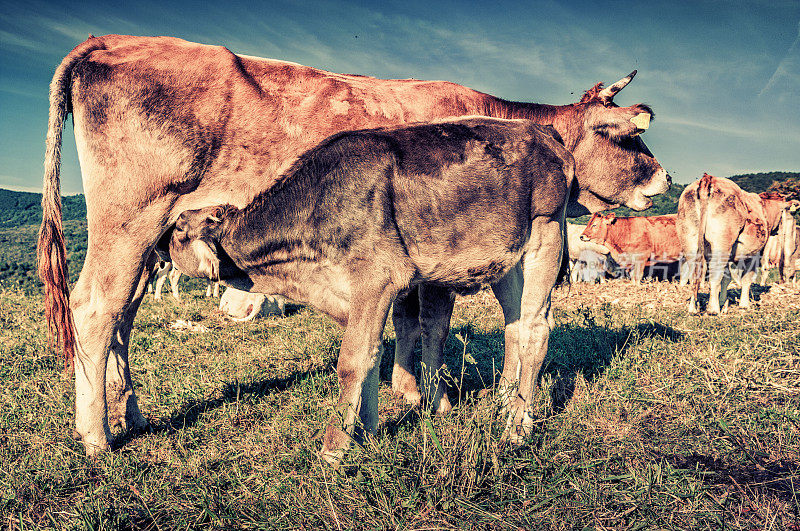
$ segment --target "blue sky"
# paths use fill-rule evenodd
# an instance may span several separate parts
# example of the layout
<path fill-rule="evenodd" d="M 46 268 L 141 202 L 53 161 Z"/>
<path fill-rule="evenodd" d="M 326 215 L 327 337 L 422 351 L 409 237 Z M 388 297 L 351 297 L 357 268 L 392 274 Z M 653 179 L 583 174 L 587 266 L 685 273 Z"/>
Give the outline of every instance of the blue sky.
<path fill-rule="evenodd" d="M 597 81 L 611 83 L 638 68 L 638 77 L 615 99 L 622 106 L 644 101 L 652 106 L 658 116 L 645 137 L 649 147 L 678 183 L 689 183 L 706 171 L 721 177 L 743 172 L 800 171 L 800 0 L 781 0 L 664 2 L 450 1 L 351 2 L 342 0 L 302 2 L 183 2 L 157 1 L 51 2 L 0 2 L 0 187 L 40 192 L 47 114 L 47 90 L 54 68 L 65 54 L 90 34 L 170 35 L 204 43 L 224 45 L 237 53 L 282 59 L 333 71 L 393 78 L 446 79 L 508 99 L 553 104 L 571 103 Z M 82 187 L 70 124 L 64 142 L 62 193 L 81 193 Z"/>

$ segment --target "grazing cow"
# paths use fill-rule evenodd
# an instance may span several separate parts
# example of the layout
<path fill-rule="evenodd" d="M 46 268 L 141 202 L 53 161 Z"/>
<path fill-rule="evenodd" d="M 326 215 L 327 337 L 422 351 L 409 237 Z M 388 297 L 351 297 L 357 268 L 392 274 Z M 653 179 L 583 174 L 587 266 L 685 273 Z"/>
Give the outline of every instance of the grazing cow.
<path fill-rule="evenodd" d="M 89 39 L 72 50 L 56 69 L 51 85 L 43 197 L 43 220 L 39 238 L 39 273 L 45 286 L 45 308 L 49 326 L 64 346 L 66 366 L 71 367 L 73 351 L 80 360 L 75 366 L 76 434 L 91 456 L 108 448 L 109 422 L 135 430 L 147 425 L 135 398 L 128 361 L 130 329 L 146 287 L 145 269 L 155 261 L 154 247 L 160 239 L 167 239 L 181 211 L 226 203 L 241 207 L 272 185 L 300 154 L 335 132 L 468 115 L 524 118 L 555 127 L 576 159 L 576 183 L 570 216 L 623 204 L 639 210 L 651 206 L 649 197 L 666 191 L 671 180 L 638 136 L 647 128 L 653 111 L 642 103 L 620 108 L 612 100 L 636 72 L 604 89 L 600 83 L 585 93 L 579 102 L 560 106 L 510 102 L 445 81 L 383 80 L 362 76 L 336 74 L 282 61 L 235 55 L 223 47 L 201 45 L 173 38 L 110 35 Z M 60 150 L 63 125 L 68 113 L 72 114 L 87 203 L 88 249 L 83 269 L 71 297 L 68 290 L 59 189 Z M 424 352 L 433 352 L 443 339 L 452 301 L 448 292 L 433 284 L 399 302 L 394 312 L 401 372 L 398 389 L 405 393 L 417 388 L 407 360 L 421 334 Z M 507 322 L 505 376 L 517 373 L 518 299 L 501 300 Z"/>
<path fill-rule="evenodd" d="M 176 300 L 180 300 L 180 294 L 178 290 L 178 281 L 181 275 L 180 271 L 177 270 L 170 261 L 159 260 L 152 272 L 147 287 L 147 293 L 154 293 L 155 300 L 161 300 L 162 296 L 163 286 L 167 279 L 169 279 L 171 293 Z"/>
<path fill-rule="evenodd" d="M 383 330 L 391 304 L 399 293 L 423 283 L 470 293 L 487 284 L 504 287 L 504 277 L 523 259 L 524 288 L 520 306 L 520 372 L 514 385 L 517 395 L 510 407 L 509 435 L 514 442 L 530 431 L 534 422 L 529 414 L 536 378 L 548 348 L 550 293 L 561 270 L 565 211 L 574 174 L 574 160 L 553 128 L 524 120 L 505 120 L 480 117 L 391 129 L 366 130 L 336 134 L 301 156 L 280 184 L 261 194 L 243 210 L 227 205 L 183 212 L 178 218 L 168 252 L 182 271 L 251 291 L 279 293 L 317 307 L 345 327 L 337 368 L 341 395 L 325 434 L 322 456 L 331 463 L 338 462 L 349 443 L 357 414 L 369 432 L 378 427 L 377 392 Z"/>
<path fill-rule="evenodd" d="M 727 265 L 732 262 L 739 271 L 742 285 L 739 306 L 746 309 L 750 303 L 750 287 L 756 275 L 761 255 L 770 235 L 785 234 L 793 231 L 793 221 L 789 225 L 787 211 L 794 211 L 800 203 L 795 200 L 788 202 L 778 193 L 766 193 L 758 194 L 745 192 L 731 180 L 704 174 L 702 178 L 689 185 L 680 196 L 676 225 L 686 262 L 686 270 L 692 277 L 693 287 L 688 306 L 689 313 L 698 313 L 697 296 L 703 272 L 707 263 L 710 291 L 707 309 L 708 314 L 719 314 L 721 310 L 727 308 L 727 287 L 731 278 Z M 784 252 L 788 256 L 792 253 L 787 244 Z"/>
<path fill-rule="evenodd" d="M 670 263 L 677 262 L 681 256 L 681 248 L 677 239 L 674 214 L 648 217 L 618 217 L 613 212 L 604 215 L 599 213 L 594 214 L 580 238 L 584 241 L 603 245 L 610 249 L 610 254 L 620 267 L 631 270 L 631 278 L 634 284 L 638 284 L 643 278 L 646 266 L 655 267 L 664 267 Z"/>
<path fill-rule="evenodd" d="M 786 219 L 781 221 L 788 227 L 795 227 L 778 234 L 769 236 L 762 254 L 761 263 L 761 279 L 760 284 L 764 286 L 769 273 L 773 269 L 778 268 L 780 281 L 785 282 L 792 278 L 793 286 L 796 282 L 796 273 L 798 265 L 797 261 L 800 256 L 800 229 L 792 219 Z M 784 211 L 783 216 L 791 217 L 790 212 Z"/>
<path fill-rule="evenodd" d="M 279 295 L 266 295 L 262 293 L 252 293 L 239 290 L 232 288 L 227 288 L 221 297 L 219 307 L 221 311 L 234 321 L 242 322 L 249 321 L 261 315 L 285 315 L 285 307 L 286 301 L 284 297 Z"/>
<path fill-rule="evenodd" d="M 567 223 L 567 246 L 570 260 L 571 282 L 584 281 L 584 282 L 605 281 L 606 261 L 610 251 L 607 247 L 587 241 L 583 241 L 580 237 L 587 226 L 577 224 Z"/>
<path fill-rule="evenodd" d="M 181 276 L 181 271 L 174 267 L 172 262 L 160 260 L 156 266 L 147 287 L 147 292 L 154 292 L 154 300 L 161 300 L 163 287 L 166 280 L 169 279 L 171 293 L 176 300 L 181 300 L 180 294 L 178 290 L 178 282 Z M 208 281 L 205 297 L 219 297 L 219 282 Z"/>

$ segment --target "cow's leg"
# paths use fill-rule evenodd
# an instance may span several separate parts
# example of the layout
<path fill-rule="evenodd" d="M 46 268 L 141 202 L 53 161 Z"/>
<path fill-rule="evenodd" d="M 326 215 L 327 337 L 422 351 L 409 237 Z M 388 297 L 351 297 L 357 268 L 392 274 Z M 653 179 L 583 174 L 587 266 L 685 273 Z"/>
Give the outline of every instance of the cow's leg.
<path fill-rule="evenodd" d="M 687 261 L 685 257 L 681 257 L 679 264 L 679 285 L 682 286 L 687 285 L 689 281 L 689 273 L 690 265 L 688 259 Z"/>
<path fill-rule="evenodd" d="M 417 287 L 394 300 L 392 317 L 396 338 L 394 364 L 392 374 L 392 389 L 395 394 L 402 395 L 407 402 L 414 405 L 419 405 L 421 401 L 421 395 L 417 386 L 414 368 L 414 352 L 417 340 L 421 337 L 419 295 Z"/>
<path fill-rule="evenodd" d="M 520 354 L 519 331 L 521 310 L 520 308 L 524 283 L 522 263 L 518 263 L 515 267 L 510 270 L 507 274 L 492 286 L 494 294 L 501 306 L 504 317 L 504 361 L 498 389 L 504 408 L 510 406 L 512 398 L 516 393 L 519 381 L 520 361 Z"/>
<path fill-rule="evenodd" d="M 180 294 L 178 288 L 178 283 L 180 278 L 182 274 L 178 269 L 173 266 L 173 267 L 169 273 L 170 288 L 173 296 L 176 300 L 181 300 Z"/>
<path fill-rule="evenodd" d="M 130 328 L 144 289 L 143 272 L 146 259 L 150 254 L 150 242 L 137 241 L 130 232 L 102 230 L 89 225 L 89 247 L 83 269 L 71 297 L 71 305 L 77 336 L 75 367 L 75 385 L 76 395 L 75 416 L 76 436 L 81 439 L 89 456 L 93 456 L 108 448 L 110 435 L 108 420 L 109 409 L 117 417 L 124 415 L 127 427 L 139 427 L 147 424 L 140 412 L 132 389 L 127 357 L 127 351 Z M 109 354 L 113 357 L 110 370 L 115 401 L 111 408 L 107 407 L 106 382 Z M 158 238 L 154 234 L 152 242 Z"/>
<path fill-rule="evenodd" d="M 534 389 L 547 353 L 550 329 L 548 322 L 548 316 L 550 312 L 550 296 L 558 275 L 561 253 L 562 239 L 559 221 L 534 221 L 531 239 L 528 243 L 522 265 L 523 280 L 519 322 L 519 377 L 517 391 L 510 408 L 506 435 L 511 442 L 517 444 L 530 433 L 533 426 L 531 411 Z"/>
<path fill-rule="evenodd" d="M 149 283 L 149 273 L 157 260 L 156 253 L 151 253 L 150 258 L 146 264 L 141 280 L 135 291 L 133 299 L 123 315 L 117 331 L 114 335 L 111 346 L 111 350 L 106 369 L 106 393 L 107 413 L 110 426 L 118 426 L 123 429 L 134 430 L 144 429 L 148 423 L 141 413 L 135 396 L 128 361 L 129 341 L 134 319 L 145 293 L 145 288 Z"/>
<path fill-rule="evenodd" d="M 422 340 L 422 367 L 420 373 L 420 379 L 427 401 L 427 407 L 439 414 L 444 414 L 453 410 L 446 391 L 447 385 L 443 373 L 445 369 L 443 354 L 445 343 L 449 332 L 450 322 L 454 304 L 455 296 L 451 290 L 433 285 L 422 285 L 419 289 L 419 298 L 420 310 L 419 317 Z"/>
<path fill-rule="evenodd" d="M 334 465 L 338 463 L 349 445 L 355 424 L 356 415 L 366 420 L 365 429 L 374 429 L 377 422 L 377 397 L 371 395 L 377 391 L 376 372 L 380 369 L 381 337 L 392 301 L 397 292 L 388 281 L 379 285 L 374 284 L 375 279 L 358 279 L 362 281 L 354 281 L 352 285 L 363 286 L 358 293 L 353 293 L 352 300 L 359 301 L 357 308 L 351 307 L 338 358 L 337 371 L 340 387 L 340 394 L 336 410 L 330 420 L 325 433 L 321 456 L 329 463 Z M 369 280 L 373 282 L 372 286 L 366 285 Z M 362 406 L 369 409 L 362 412 Z"/>
<path fill-rule="evenodd" d="M 750 289 L 752 284 L 757 276 L 759 263 L 757 258 L 746 258 L 739 261 L 739 271 L 742 271 L 741 276 L 741 294 L 739 302 L 739 308 L 748 308 L 750 305 Z"/>
<path fill-rule="evenodd" d="M 637 285 L 641 283 L 644 276 L 645 263 L 644 259 L 636 258 L 631 273 L 631 279 L 633 284 Z"/>
<path fill-rule="evenodd" d="M 728 270 L 728 260 L 730 253 L 724 252 L 712 246 L 711 255 L 708 261 L 709 288 L 710 294 L 707 309 L 707 313 L 714 315 L 719 314 L 727 299 L 727 287 L 730 281 L 730 274 Z"/>
<path fill-rule="evenodd" d="M 154 296 L 155 300 L 161 300 L 162 294 L 163 286 L 169 274 L 173 269 L 173 266 L 171 262 L 166 262 L 163 266 L 158 268 L 155 277 L 155 292 Z"/>

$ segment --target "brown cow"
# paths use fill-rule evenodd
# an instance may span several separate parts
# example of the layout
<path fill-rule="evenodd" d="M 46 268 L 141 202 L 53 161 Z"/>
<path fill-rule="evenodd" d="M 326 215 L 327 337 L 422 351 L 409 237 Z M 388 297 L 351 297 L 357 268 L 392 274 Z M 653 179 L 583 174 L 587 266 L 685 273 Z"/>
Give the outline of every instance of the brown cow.
<path fill-rule="evenodd" d="M 792 219 L 785 212 L 795 210 L 800 203 L 795 200 L 788 202 L 779 194 L 766 192 L 761 194 L 745 192 L 731 180 L 704 174 L 702 178 L 689 185 L 680 196 L 676 225 L 686 261 L 688 274 L 692 275 L 693 287 L 688 306 L 689 313 L 698 313 L 697 296 L 705 263 L 708 269 L 710 292 L 707 313 L 714 315 L 727 308 L 727 287 L 731 278 L 727 265 L 732 262 L 740 272 L 742 288 L 739 306 L 746 309 L 750 303 L 750 287 L 756 275 L 762 252 L 770 235 L 785 234 L 794 228 L 787 220 Z"/>
<path fill-rule="evenodd" d="M 594 214 L 581 236 L 582 240 L 596 243 L 609 248 L 612 257 L 622 268 L 631 269 L 631 280 L 636 284 L 642 280 L 646 266 L 663 266 L 681 259 L 681 248 L 677 238 L 675 224 L 676 214 L 645 217 L 618 217 L 613 212 L 604 215 L 600 213 Z"/>
<path fill-rule="evenodd" d="M 612 99 L 632 78 L 633 74 L 606 88 L 596 84 L 578 103 L 560 106 L 510 102 L 445 81 L 383 80 L 363 76 L 335 74 L 287 62 L 235 55 L 223 47 L 201 45 L 173 38 L 110 35 L 86 40 L 69 53 L 57 68 L 52 81 L 43 196 L 43 220 L 39 242 L 40 275 L 44 282 L 47 320 L 64 345 L 68 365 L 75 350 L 76 433 L 91 456 L 109 447 L 109 421 L 133 429 L 147 425 L 135 398 L 128 363 L 128 344 L 133 321 L 146 287 L 145 267 L 155 260 L 153 249 L 185 210 L 226 203 L 241 207 L 272 185 L 300 154 L 334 132 L 467 115 L 525 118 L 556 128 L 575 158 L 577 186 L 570 216 L 623 204 L 640 210 L 651 205 L 649 197 L 667 190 L 670 180 L 638 135 L 646 129 L 653 111 L 643 104 L 619 108 Z M 87 203 L 88 249 L 84 267 L 70 299 L 68 290 L 59 193 L 60 146 L 64 120 L 71 111 Z M 449 292 L 423 286 L 421 299 L 395 307 L 400 365 L 406 375 L 396 387 L 405 392 L 417 389 L 407 361 L 422 328 L 424 352 L 443 340 L 443 328 L 452 306 Z M 517 347 L 521 273 L 515 267 L 513 287 L 500 297 L 507 323 L 505 375 L 516 374 L 519 358 Z M 416 305 L 437 324 L 430 326 L 410 312 Z"/>

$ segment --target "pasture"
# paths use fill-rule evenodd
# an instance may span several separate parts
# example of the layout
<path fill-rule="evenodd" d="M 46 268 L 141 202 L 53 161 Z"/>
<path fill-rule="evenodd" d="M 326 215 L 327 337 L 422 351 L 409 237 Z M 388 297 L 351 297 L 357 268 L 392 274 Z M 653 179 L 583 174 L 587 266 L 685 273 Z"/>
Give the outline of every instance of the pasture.
<path fill-rule="evenodd" d="M 524 446 L 514 449 L 499 444 L 504 422 L 491 392 L 494 371 L 502 367 L 502 314 L 489 290 L 457 300 L 447 352 L 455 412 L 441 419 L 407 406 L 391 394 L 390 375 L 395 336 L 390 323 L 384 336 L 379 436 L 353 448 L 336 471 L 317 458 L 321 432 L 338 396 L 334 367 L 342 333 L 334 322 L 309 308 L 290 305 L 287 318 L 272 317 L 247 323 L 226 322 L 199 282 L 182 285 L 185 302 L 145 300 L 134 324 L 130 350 L 136 393 L 153 430 L 125 437 L 113 452 L 89 461 L 81 444 L 72 440 L 74 385 L 61 374 L 62 362 L 47 345 L 41 298 L 9 287 L 0 288 L 0 525 L 10 529 L 259 529 L 263 528 L 394 529 L 484 528 L 489 529 L 800 529 L 800 291 L 785 286 L 755 287 L 756 307 L 744 312 L 735 307 L 722 317 L 690 316 L 684 311 L 690 288 L 658 281 L 635 286 L 617 279 L 605 285 L 577 284 L 554 291 L 555 323 L 543 383 L 535 401 L 536 430 Z M 188 320 L 202 328 L 174 329 L 170 324 Z"/>

